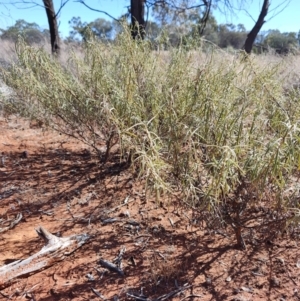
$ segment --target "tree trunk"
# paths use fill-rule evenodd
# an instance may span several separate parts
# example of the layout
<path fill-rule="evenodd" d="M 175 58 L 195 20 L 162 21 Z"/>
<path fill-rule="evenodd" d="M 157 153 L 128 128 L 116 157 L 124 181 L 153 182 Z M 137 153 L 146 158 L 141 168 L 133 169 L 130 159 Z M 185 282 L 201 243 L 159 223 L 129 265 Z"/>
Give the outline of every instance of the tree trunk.
<path fill-rule="evenodd" d="M 131 0 L 131 26 L 132 38 L 135 39 L 144 39 L 145 35 L 145 25 L 144 12 L 145 0 Z"/>
<path fill-rule="evenodd" d="M 199 35 L 202 36 L 204 32 L 206 26 L 209 18 L 210 16 L 211 7 L 212 3 L 212 0 L 208 0 L 210 1 L 203 1 L 205 5 L 205 11 L 202 18 L 200 22 L 201 22 L 199 28 Z"/>
<path fill-rule="evenodd" d="M 48 20 L 49 27 L 51 39 L 51 50 L 53 55 L 55 55 L 59 56 L 60 52 L 60 42 L 56 16 L 53 3 L 53 0 L 43 0 L 44 5 L 46 12 Z"/>
<path fill-rule="evenodd" d="M 249 54 L 251 53 L 254 42 L 261 28 L 265 22 L 264 18 L 265 18 L 268 12 L 269 4 L 270 6 L 270 1 L 268 0 L 264 0 L 260 14 L 258 19 L 254 26 L 250 32 L 247 36 L 247 38 L 245 42 L 244 49 L 247 54 Z"/>
<path fill-rule="evenodd" d="M 246 248 L 246 246 L 244 240 L 242 236 L 242 230 L 240 226 L 238 224 L 236 227 L 236 225 L 232 228 L 234 228 L 237 244 L 237 247 L 242 250 L 245 250 Z"/>

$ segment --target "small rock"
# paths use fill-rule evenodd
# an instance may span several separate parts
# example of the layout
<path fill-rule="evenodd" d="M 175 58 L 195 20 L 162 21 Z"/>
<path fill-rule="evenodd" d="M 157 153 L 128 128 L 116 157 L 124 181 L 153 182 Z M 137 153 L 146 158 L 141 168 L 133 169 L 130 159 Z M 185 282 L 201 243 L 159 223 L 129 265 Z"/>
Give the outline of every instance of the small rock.
<path fill-rule="evenodd" d="M 285 262 L 283 258 L 278 258 L 280 257 L 276 258 L 281 264 L 284 264 Z"/>
<path fill-rule="evenodd" d="M 280 287 L 280 282 L 277 278 L 273 277 L 274 278 L 271 278 L 270 282 L 271 286 L 276 287 Z"/>
<path fill-rule="evenodd" d="M 5 165 L 5 158 L 4 154 L 1 158 L 1 166 L 4 167 Z"/>
<path fill-rule="evenodd" d="M 242 290 L 245 292 L 251 293 L 252 291 L 253 293 L 253 289 L 251 288 L 242 286 L 241 289 Z"/>
<path fill-rule="evenodd" d="M 206 277 L 205 282 L 206 285 L 211 285 L 212 283 L 212 279 L 210 277 Z"/>
<path fill-rule="evenodd" d="M 28 158 L 28 152 L 27 151 L 23 151 L 21 155 L 21 158 Z"/>
<path fill-rule="evenodd" d="M 88 281 L 95 281 L 95 280 L 94 276 L 90 273 L 89 272 L 86 276 L 88 279 Z"/>

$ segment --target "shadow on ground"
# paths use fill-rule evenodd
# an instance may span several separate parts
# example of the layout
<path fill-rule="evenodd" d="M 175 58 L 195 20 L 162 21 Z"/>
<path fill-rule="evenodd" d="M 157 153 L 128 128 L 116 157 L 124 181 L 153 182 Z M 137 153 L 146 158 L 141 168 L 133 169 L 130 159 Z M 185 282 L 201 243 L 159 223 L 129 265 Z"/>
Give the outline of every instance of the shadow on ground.
<path fill-rule="evenodd" d="M 88 243 L 56 265 L 20 281 L 26 281 L 32 286 L 39 283 L 38 289 L 32 291 L 38 300 L 70 300 L 99 299 L 97 292 L 111 301 L 115 295 L 121 300 L 170 300 L 196 299 L 201 295 L 202 300 L 238 300 L 260 296 L 272 300 L 286 295 L 287 300 L 295 297 L 297 278 L 291 271 L 292 262 L 297 260 L 297 248 L 295 244 L 263 243 L 257 246 L 248 244 L 247 251 L 236 250 L 233 232 L 227 229 L 226 235 L 207 231 L 201 227 L 202 221 L 191 226 L 192 211 L 175 202 L 167 207 L 162 206 L 154 200 L 145 198 L 142 182 L 135 182 L 127 165 L 114 155 L 108 163 L 101 164 L 97 158 L 86 151 L 76 152 L 63 149 L 28 154 L 23 152 L 9 154 L 0 173 L 0 196 L 2 221 L 21 212 L 24 218 L 13 229 L 1 234 L 1 250 L 13 250 L 13 253 L 4 253 L 1 264 L 7 264 L 13 260 L 26 258 L 43 248 L 43 243 L 34 232 L 34 228 L 41 224 L 57 235 L 68 236 L 75 233 L 88 233 L 91 237 Z M 123 277 L 102 267 L 99 262 L 100 258 L 113 262 L 124 245 L 126 250 L 121 262 L 125 276 Z M 287 245 L 290 245 L 288 261 L 280 261 L 283 252 L 287 252 Z M 291 291 L 287 294 L 284 289 L 288 285 Z M 185 289 L 184 284 L 191 287 Z M 171 217 L 175 222 L 172 226 Z M 93 275 L 92 279 L 86 275 Z M 13 284 L 10 289 L 15 289 Z"/>

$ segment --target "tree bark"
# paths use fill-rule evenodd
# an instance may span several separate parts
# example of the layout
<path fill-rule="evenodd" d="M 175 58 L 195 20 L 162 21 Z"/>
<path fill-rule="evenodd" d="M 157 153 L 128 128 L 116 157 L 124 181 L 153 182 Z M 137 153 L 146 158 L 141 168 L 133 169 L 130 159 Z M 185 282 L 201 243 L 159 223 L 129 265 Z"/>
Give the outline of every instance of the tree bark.
<path fill-rule="evenodd" d="M 144 14 L 145 0 L 131 0 L 131 26 L 132 38 L 135 39 L 144 39 L 145 37 L 145 23 Z"/>
<path fill-rule="evenodd" d="M 264 18 L 266 17 L 270 5 L 270 1 L 268 0 L 264 0 L 260 14 L 258 19 L 254 26 L 250 32 L 247 36 L 247 38 L 245 42 L 244 49 L 247 54 L 249 54 L 251 53 L 254 42 L 260 30 L 265 22 Z"/>
<path fill-rule="evenodd" d="M 46 12 L 48 20 L 49 27 L 51 39 L 51 50 L 53 55 L 55 55 L 59 56 L 60 52 L 60 41 L 59 34 L 58 30 L 57 19 L 54 8 L 53 1 L 54 0 L 43 0 L 44 5 Z"/>

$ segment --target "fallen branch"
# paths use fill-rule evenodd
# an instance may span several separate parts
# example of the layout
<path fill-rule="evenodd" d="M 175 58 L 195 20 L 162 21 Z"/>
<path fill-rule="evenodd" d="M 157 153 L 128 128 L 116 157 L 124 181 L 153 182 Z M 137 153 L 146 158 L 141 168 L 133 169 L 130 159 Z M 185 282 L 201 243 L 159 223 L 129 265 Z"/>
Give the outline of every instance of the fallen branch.
<path fill-rule="evenodd" d="M 40 271 L 53 265 L 62 260 L 67 256 L 71 254 L 85 243 L 86 243 L 89 238 L 87 234 L 76 235 L 67 237 L 58 237 L 52 234 L 42 227 L 39 227 L 36 231 L 41 238 L 45 241 L 45 246 L 37 253 L 23 260 L 18 260 L 7 265 L 0 267 L 0 288 L 8 285 L 9 281 L 13 280 L 18 277 L 26 275 Z"/>
<path fill-rule="evenodd" d="M 22 219 L 23 216 L 22 213 L 18 213 L 17 217 L 11 221 L 6 221 L 6 223 L 9 222 L 9 225 L 5 227 L 0 228 L 0 233 L 7 231 L 11 229 L 17 225 Z"/>
<path fill-rule="evenodd" d="M 105 268 L 110 270 L 111 271 L 118 273 L 119 275 L 123 277 L 124 276 L 124 272 L 114 264 L 106 260 L 102 259 L 100 259 L 99 263 Z"/>
<path fill-rule="evenodd" d="M 139 301 L 164 301 L 176 295 L 177 295 L 187 289 L 192 287 L 192 285 L 185 285 L 187 286 L 180 287 L 177 289 L 169 293 L 163 295 L 155 299 L 151 299 L 147 297 L 142 294 L 141 295 L 137 295 L 133 293 L 129 292 L 126 293 L 128 297 L 132 298 Z M 198 298 L 198 295 L 191 295 L 188 297 L 197 296 Z"/>
<path fill-rule="evenodd" d="M 90 289 L 94 292 L 94 294 L 100 298 L 105 301 L 106 300 L 108 300 L 104 297 L 106 296 L 104 296 L 99 292 L 93 288 Z"/>
<path fill-rule="evenodd" d="M 178 289 L 171 292 L 163 295 L 159 297 L 154 301 L 164 301 L 182 292 L 187 289 L 192 287 L 192 285 L 186 285 L 188 286 L 179 287 Z"/>

